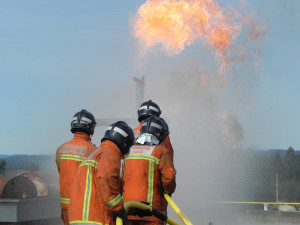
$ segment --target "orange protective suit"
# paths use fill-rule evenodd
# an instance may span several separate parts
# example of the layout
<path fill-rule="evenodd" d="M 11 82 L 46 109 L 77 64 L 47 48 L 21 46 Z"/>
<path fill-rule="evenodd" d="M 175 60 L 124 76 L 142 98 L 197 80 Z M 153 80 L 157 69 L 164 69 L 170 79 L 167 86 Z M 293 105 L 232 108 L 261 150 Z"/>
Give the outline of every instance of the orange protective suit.
<path fill-rule="evenodd" d="M 123 175 L 123 197 L 125 201 L 130 201 L 147 202 L 155 208 L 163 212 L 165 211 L 166 201 L 163 197 L 162 193 L 165 192 L 170 194 L 175 191 L 176 184 L 175 179 L 176 171 L 174 167 L 170 153 L 166 148 L 161 145 L 154 146 L 152 145 L 138 145 L 136 144 L 131 147 L 129 154 L 125 159 L 125 167 Z M 136 220 L 161 222 L 158 218 L 151 216 L 140 217 L 129 215 L 127 220 Z"/>
<path fill-rule="evenodd" d="M 170 137 L 168 136 L 167 136 L 163 145 L 163 146 L 169 150 L 172 160 L 173 162 L 174 155 L 174 151 L 170 141 Z M 140 125 L 134 129 L 133 129 L 135 137 L 136 139 L 140 134 L 140 130 L 144 121 L 140 122 Z"/>
<path fill-rule="evenodd" d="M 68 210 L 70 202 L 71 185 L 77 169 L 81 162 L 83 162 L 87 156 L 89 156 L 97 147 L 91 143 L 89 134 L 78 132 L 73 135 L 74 136 L 73 140 L 67 142 L 59 147 L 56 152 L 56 162 L 59 174 L 60 174 L 60 191 L 61 197 L 60 199 L 62 211 L 61 216 L 65 224 L 69 224 L 68 219 Z"/>
<path fill-rule="evenodd" d="M 91 155 L 80 165 L 78 169 L 72 185 L 71 200 L 69 211 L 70 224 L 80 225 L 85 224 L 101 225 L 99 224 L 108 225 L 115 224 L 115 221 L 112 215 L 112 212 L 116 212 L 124 208 L 122 194 L 122 182 L 120 176 L 120 170 L 122 155 L 118 147 L 112 142 L 106 139 L 95 152 Z"/>

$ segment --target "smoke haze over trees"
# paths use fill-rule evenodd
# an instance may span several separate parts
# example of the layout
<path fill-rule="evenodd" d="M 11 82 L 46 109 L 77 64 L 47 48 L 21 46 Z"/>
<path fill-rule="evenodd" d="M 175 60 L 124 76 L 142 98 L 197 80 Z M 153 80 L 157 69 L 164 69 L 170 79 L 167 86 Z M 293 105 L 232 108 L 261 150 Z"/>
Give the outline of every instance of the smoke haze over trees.
<path fill-rule="evenodd" d="M 300 202 L 300 155 L 295 153 L 293 148 L 290 146 L 282 158 L 279 153 L 266 154 L 259 151 L 241 151 L 227 157 L 223 163 L 231 167 L 230 175 L 227 174 L 227 179 L 231 179 L 233 190 L 226 200 L 233 201 L 273 202 L 276 202 L 276 172 L 278 176 L 278 200 L 282 202 Z M 221 169 L 220 173 L 222 173 Z"/>
<path fill-rule="evenodd" d="M 0 160 L 0 174 L 3 174 L 5 170 L 6 165 L 6 161 L 4 160 Z"/>
<path fill-rule="evenodd" d="M 300 202 L 300 152 L 294 150 L 291 146 L 286 150 L 268 150 L 260 151 L 254 150 L 230 152 L 222 157 L 219 165 L 216 170 L 211 170 L 208 179 L 213 181 L 215 178 L 224 177 L 219 182 L 219 192 L 228 191 L 225 195 L 223 199 L 214 199 L 210 195 L 210 200 L 245 201 L 276 202 L 276 172 L 278 176 L 278 197 L 279 201 L 296 202 Z M 19 155 L 0 160 L 0 173 L 6 173 L 15 169 L 23 169 L 31 171 L 48 170 L 56 170 L 54 163 L 52 163 L 53 156 L 34 155 L 30 156 Z M 213 194 L 219 197 L 217 192 Z"/>

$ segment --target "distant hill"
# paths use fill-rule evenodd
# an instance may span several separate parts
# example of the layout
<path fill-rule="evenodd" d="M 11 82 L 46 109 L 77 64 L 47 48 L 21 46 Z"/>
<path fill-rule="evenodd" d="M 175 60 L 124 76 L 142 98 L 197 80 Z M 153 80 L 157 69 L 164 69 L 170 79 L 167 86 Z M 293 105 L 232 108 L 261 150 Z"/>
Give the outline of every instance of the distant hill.
<path fill-rule="evenodd" d="M 248 152 L 251 153 L 262 155 L 273 155 L 279 153 L 279 156 L 280 154 L 281 158 L 284 158 L 286 155 L 287 150 L 279 149 L 271 149 L 267 150 L 254 150 L 256 151 L 252 150 Z M 300 155 L 300 150 L 296 150 L 294 151 L 295 155 Z"/>
<path fill-rule="evenodd" d="M 0 159 L 3 159 L 14 156 L 16 155 L 10 155 L 0 154 Z"/>
<path fill-rule="evenodd" d="M 6 173 L 13 170 L 25 169 L 32 164 L 36 164 L 41 171 L 50 170 L 56 170 L 55 160 L 55 156 L 53 155 L 12 155 L 14 156 L 10 156 L 3 158 L 6 162 L 6 166 L 5 173 Z"/>

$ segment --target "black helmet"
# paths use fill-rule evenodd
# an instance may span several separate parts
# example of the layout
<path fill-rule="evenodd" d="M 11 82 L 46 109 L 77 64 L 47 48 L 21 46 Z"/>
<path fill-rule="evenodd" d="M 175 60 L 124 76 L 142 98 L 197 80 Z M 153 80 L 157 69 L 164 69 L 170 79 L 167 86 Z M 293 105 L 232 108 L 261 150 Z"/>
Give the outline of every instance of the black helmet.
<path fill-rule="evenodd" d="M 170 134 L 169 127 L 167 123 L 163 118 L 158 118 L 164 122 L 167 135 L 165 136 L 168 136 Z"/>
<path fill-rule="evenodd" d="M 113 142 L 118 146 L 121 151 L 122 155 L 124 155 L 128 153 L 130 148 L 133 144 L 134 140 L 134 133 L 131 127 L 130 127 L 123 121 L 119 121 L 115 123 L 114 123 L 108 127 L 105 133 L 103 138 L 101 140 L 102 143 L 105 140 L 109 140 Z"/>
<path fill-rule="evenodd" d="M 154 102 L 153 102 L 150 100 L 141 104 L 140 108 L 138 110 L 138 121 L 140 122 L 151 116 L 154 116 L 159 117 L 161 113 L 160 107 Z"/>
<path fill-rule="evenodd" d="M 167 124 L 164 119 L 153 116 L 148 118 L 143 122 L 140 132 L 142 133 L 140 134 L 147 133 L 151 134 L 158 138 L 160 144 L 169 134 L 169 129 Z"/>
<path fill-rule="evenodd" d="M 88 133 L 86 134 L 93 135 L 94 133 L 94 129 L 96 125 L 96 122 L 94 117 L 93 114 L 84 109 L 79 112 L 76 113 L 73 118 L 71 124 L 71 131 L 72 133 L 81 132 Z"/>

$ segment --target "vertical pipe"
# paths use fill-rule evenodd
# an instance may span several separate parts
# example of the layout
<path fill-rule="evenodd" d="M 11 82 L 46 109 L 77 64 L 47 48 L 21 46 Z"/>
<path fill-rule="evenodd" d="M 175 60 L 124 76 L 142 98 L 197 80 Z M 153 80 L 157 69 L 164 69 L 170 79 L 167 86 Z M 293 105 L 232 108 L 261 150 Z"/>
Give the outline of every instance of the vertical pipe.
<path fill-rule="evenodd" d="M 278 174 L 276 171 L 276 202 L 278 202 Z"/>
<path fill-rule="evenodd" d="M 136 106 L 137 110 L 138 110 L 141 104 L 144 100 L 144 91 L 145 81 L 144 76 L 141 78 L 133 77 L 133 79 L 136 83 Z"/>

